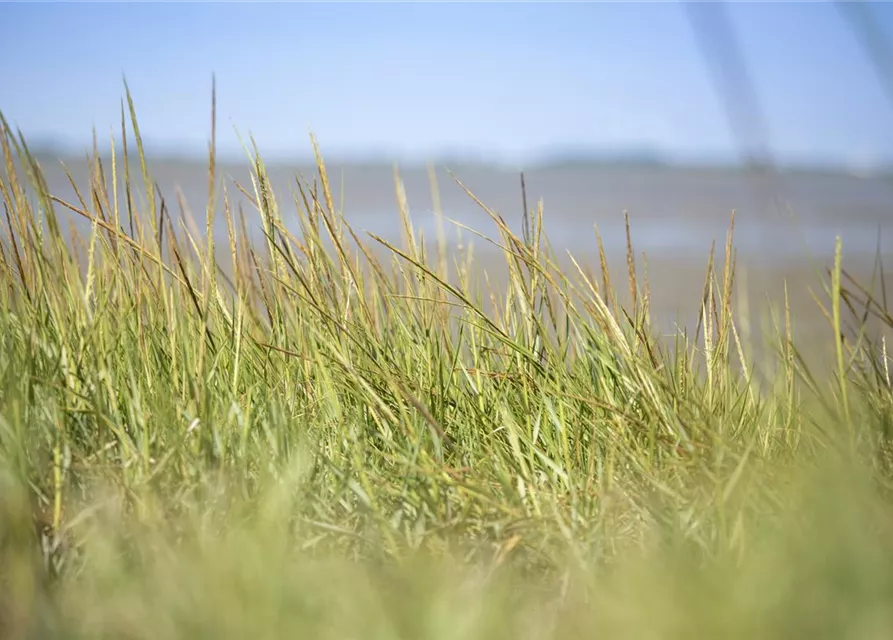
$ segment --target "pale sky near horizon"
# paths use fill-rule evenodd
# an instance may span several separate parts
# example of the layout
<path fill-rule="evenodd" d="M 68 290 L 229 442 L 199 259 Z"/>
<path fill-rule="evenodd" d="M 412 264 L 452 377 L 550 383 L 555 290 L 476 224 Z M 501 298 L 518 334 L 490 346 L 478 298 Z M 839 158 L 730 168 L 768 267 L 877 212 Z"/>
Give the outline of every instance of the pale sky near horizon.
<path fill-rule="evenodd" d="M 110 127 L 119 127 L 124 74 L 135 98 L 143 136 L 154 149 L 201 154 L 208 147 L 211 73 L 217 76 L 219 146 L 224 153 L 241 153 L 233 128 L 252 133 L 265 155 L 308 155 L 308 130 L 314 131 L 328 156 L 384 154 L 419 159 L 462 152 L 515 162 L 563 150 L 650 151 L 684 157 L 735 155 L 734 138 L 684 6 L 672 3 L 56 3 L 0 3 L 0 111 L 31 140 L 87 147 L 93 125 L 106 140 Z M 770 148 L 781 161 L 824 161 L 863 164 L 893 160 L 893 109 L 864 50 L 837 8 L 829 3 L 729 3 L 727 9 L 767 122 Z M 893 6 L 872 5 L 872 12 L 893 45 Z"/>

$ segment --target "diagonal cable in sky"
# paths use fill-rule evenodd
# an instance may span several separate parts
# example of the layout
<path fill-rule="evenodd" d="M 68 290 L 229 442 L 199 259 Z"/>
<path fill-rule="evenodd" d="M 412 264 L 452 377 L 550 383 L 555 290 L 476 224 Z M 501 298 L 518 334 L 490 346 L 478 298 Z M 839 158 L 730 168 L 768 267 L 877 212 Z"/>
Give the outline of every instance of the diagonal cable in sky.
<path fill-rule="evenodd" d="M 748 164 L 771 168 L 773 163 L 768 143 L 768 127 L 728 14 L 724 2 L 690 2 L 685 4 L 695 36 L 711 74 L 711 78 L 739 149 Z"/>
<path fill-rule="evenodd" d="M 863 47 L 875 71 L 877 77 L 891 105 L 893 105 L 893 53 L 887 43 L 877 21 L 872 18 L 871 11 L 868 3 L 860 2 L 845 2 L 838 0 L 835 4 L 842 15 L 849 23 L 857 39 Z"/>

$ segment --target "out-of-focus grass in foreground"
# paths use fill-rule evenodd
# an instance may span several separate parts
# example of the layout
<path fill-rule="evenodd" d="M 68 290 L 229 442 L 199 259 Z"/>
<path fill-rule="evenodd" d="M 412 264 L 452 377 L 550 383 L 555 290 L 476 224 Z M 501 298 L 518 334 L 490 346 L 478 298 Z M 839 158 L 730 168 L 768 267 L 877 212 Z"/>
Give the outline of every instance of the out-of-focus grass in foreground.
<path fill-rule="evenodd" d="M 783 304 L 762 362 L 752 362 L 736 325 L 732 231 L 723 258 L 708 262 L 700 324 L 668 342 L 651 329 L 648 284 L 630 254 L 628 275 L 560 270 L 542 232 L 542 207 L 529 211 L 520 237 L 489 209 L 509 275 L 501 290 L 483 285 L 471 259 L 416 234 L 396 175 L 396 200 L 405 233 L 400 247 L 350 228 L 339 211 L 318 152 L 318 176 L 297 180 L 293 197 L 300 233 L 289 233 L 257 152 L 252 148 L 253 185 L 236 185 L 217 176 L 212 133 L 205 232 L 185 224 L 153 188 L 129 94 L 132 148 L 103 162 L 94 148 L 94 174 L 73 203 L 49 193 L 25 141 L 2 122 L 2 238 L 0 262 L 0 635 L 12 638 L 574 638 L 811 637 L 886 638 L 893 635 L 893 531 L 887 441 L 893 407 L 885 342 L 860 329 L 869 321 L 892 327 L 883 289 L 849 281 L 838 254 L 815 312 L 827 316 L 830 366 L 821 374 L 807 370 Z M 242 189 L 255 205 L 264 232 L 260 242 L 249 241 L 245 213 L 228 206 L 232 189 Z M 213 244 L 215 215 L 225 217 L 229 242 Z M 72 215 L 87 224 L 85 234 L 65 228 Z"/>

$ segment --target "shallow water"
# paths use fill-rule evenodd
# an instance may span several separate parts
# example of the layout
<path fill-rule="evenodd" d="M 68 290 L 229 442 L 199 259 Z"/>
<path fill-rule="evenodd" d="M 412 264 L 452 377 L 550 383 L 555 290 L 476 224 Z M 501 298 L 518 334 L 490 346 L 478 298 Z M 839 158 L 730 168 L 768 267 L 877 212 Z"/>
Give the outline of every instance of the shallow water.
<path fill-rule="evenodd" d="M 644 274 L 641 252 L 646 252 L 654 318 L 662 332 L 696 325 L 709 248 L 715 242 L 720 271 L 731 211 L 736 210 L 735 241 L 739 270 L 736 303 L 752 316 L 746 321 L 756 334 L 768 319 L 768 305 L 781 306 L 787 285 L 789 302 L 797 322 L 798 335 L 806 343 L 828 343 L 829 328 L 812 295 L 823 296 L 819 273 L 832 262 L 836 235 L 842 236 L 846 267 L 867 282 L 880 240 L 887 264 L 893 264 L 886 236 L 893 232 L 893 178 L 811 173 L 784 174 L 773 183 L 739 171 L 647 168 L 565 167 L 525 172 L 529 207 L 543 199 L 546 232 L 565 269 L 573 269 L 567 251 L 598 275 L 596 224 L 603 240 L 617 291 L 624 296 L 627 275 L 624 210 L 629 211 L 640 279 Z M 370 231 L 399 243 L 401 231 L 392 166 L 329 166 L 329 178 L 335 203 L 356 231 Z M 520 235 L 522 204 L 519 173 L 480 166 L 453 166 L 451 171 L 484 203 Z M 178 193 L 198 220 L 194 232 L 202 234 L 208 190 L 206 166 L 199 164 L 150 161 L 150 169 L 172 217 L 178 218 Z M 494 238 L 498 234 L 493 222 L 442 167 L 437 173 L 441 208 L 444 215 Z M 429 242 L 436 239 L 438 226 L 426 168 L 404 168 L 401 172 L 415 231 L 422 231 Z M 273 166 L 268 169 L 284 222 L 296 233 L 295 173 L 313 180 L 317 170 L 312 166 Z M 497 282 L 504 276 L 505 261 L 483 240 L 446 222 L 444 226 L 453 259 L 456 247 L 474 246 L 478 266 Z M 247 160 L 243 165 L 220 165 L 219 195 L 224 183 L 234 211 L 243 208 L 250 233 L 259 235 L 259 217 L 246 198 L 234 187 L 234 179 L 252 192 Z M 51 192 L 65 200 L 78 202 L 58 159 L 40 159 Z M 82 159 L 65 162 L 86 197 L 90 166 Z M 226 246 L 226 224 L 218 214 L 215 234 L 221 246 Z M 126 212 L 124 192 L 119 181 L 118 205 Z M 133 161 L 130 172 L 139 179 L 139 164 Z M 86 222 L 74 215 L 83 230 Z"/>
<path fill-rule="evenodd" d="M 736 210 L 736 246 L 740 254 L 767 260 L 787 260 L 796 254 L 832 255 L 836 236 L 841 234 L 847 253 L 868 253 L 876 251 L 879 230 L 882 238 L 890 231 L 893 209 L 893 179 L 825 173 L 787 173 L 773 184 L 740 171 L 648 168 L 558 167 L 528 171 L 526 177 L 529 207 L 543 199 L 547 233 L 555 249 L 585 255 L 596 248 L 594 228 L 597 224 L 609 254 L 625 252 L 624 210 L 629 212 L 636 249 L 657 257 L 705 255 L 712 241 L 723 245 L 732 209 Z M 400 228 L 392 167 L 384 165 L 348 166 L 330 165 L 329 178 L 337 206 L 342 206 L 347 220 L 359 230 L 368 230 L 389 238 L 399 238 Z M 519 174 L 483 166 L 449 166 L 450 170 L 487 206 L 504 217 L 512 229 L 520 233 L 522 205 Z M 202 220 L 207 199 L 207 169 L 202 163 L 150 162 L 150 169 L 172 213 L 177 211 L 178 189 L 195 216 Z M 437 174 L 443 215 L 485 233 L 495 234 L 495 225 L 442 167 Z M 425 168 L 400 169 L 415 227 L 433 240 L 438 227 Z M 295 173 L 311 178 L 316 174 L 313 166 L 270 166 L 272 185 L 287 224 L 294 222 Z M 252 191 L 247 163 L 219 167 L 234 207 L 243 206 L 248 220 L 256 220 L 250 204 L 233 185 L 233 179 Z M 58 161 L 41 159 L 51 191 L 75 203 L 75 195 Z M 89 168 L 83 160 L 65 162 L 80 186 L 88 183 Z M 448 222 L 444 224 L 449 238 L 456 241 L 458 230 Z M 216 233 L 225 234 L 224 221 L 220 218 Z M 123 208 L 123 188 L 118 193 Z"/>

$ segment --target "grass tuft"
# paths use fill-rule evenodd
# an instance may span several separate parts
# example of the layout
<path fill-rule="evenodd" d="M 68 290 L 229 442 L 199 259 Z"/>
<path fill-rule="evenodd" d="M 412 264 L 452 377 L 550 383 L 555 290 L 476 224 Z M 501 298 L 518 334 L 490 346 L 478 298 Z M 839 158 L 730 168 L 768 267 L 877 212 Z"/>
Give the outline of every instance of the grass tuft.
<path fill-rule="evenodd" d="M 2 227 L 0 255 L 0 628 L 4 637 L 134 638 L 283 636 L 412 638 L 739 637 L 886 637 L 893 632 L 891 485 L 893 405 L 886 340 L 871 338 L 868 320 L 893 329 L 881 272 L 881 291 L 860 284 L 843 269 L 839 241 L 831 272 L 828 341 L 835 355 L 828 380 L 807 368 L 795 342 L 789 306 L 761 378 L 735 305 L 734 215 L 721 268 L 710 251 L 696 333 L 663 340 L 652 328 L 647 266 L 638 278 L 630 219 L 626 216 L 628 301 L 618 299 L 598 232 L 600 279 L 573 256 L 567 273 L 544 235 L 542 204 L 530 209 L 522 176 L 523 236 L 466 189 L 494 225 L 493 237 L 468 229 L 499 248 L 508 272 L 502 283 L 482 286 L 473 257 L 450 252 L 442 235 L 432 244 L 415 231 L 398 171 L 394 177 L 402 243 L 356 231 L 337 206 L 316 139 L 317 176 L 297 179 L 290 205 L 297 222 L 287 226 L 261 156 L 250 146 L 251 186 L 228 182 L 217 175 L 215 127 L 211 134 L 205 229 L 200 234 L 181 201 L 174 213 L 151 178 L 129 89 L 120 127 L 124 152 L 104 162 L 94 141 L 89 184 L 75 186 L 77 203 L 53 195 L 23 137 L 0 120 Z M 255 207 L 262 238 L 250 236 L 244 212 L 232 210 L 234 188 Z M 140 164 L 141 186 L 128 163 L 127 113 Z M 222 215 L 227 239 L 215 244 L 213 230 Z M 75 220 L 70 238 L 61 224 Z"/>

